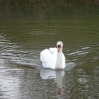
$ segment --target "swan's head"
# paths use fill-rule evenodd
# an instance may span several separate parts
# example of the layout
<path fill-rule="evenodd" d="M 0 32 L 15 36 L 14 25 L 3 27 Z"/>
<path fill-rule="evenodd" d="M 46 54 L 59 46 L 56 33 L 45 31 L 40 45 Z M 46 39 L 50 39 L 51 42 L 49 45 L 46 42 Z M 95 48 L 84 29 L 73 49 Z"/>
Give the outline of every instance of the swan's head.
<path fill-rule="evenodd" d="M 58 41 L 56 45 L 57 47 L 58 52 L 62 51 L 63 44 L 62 41 Z"/>

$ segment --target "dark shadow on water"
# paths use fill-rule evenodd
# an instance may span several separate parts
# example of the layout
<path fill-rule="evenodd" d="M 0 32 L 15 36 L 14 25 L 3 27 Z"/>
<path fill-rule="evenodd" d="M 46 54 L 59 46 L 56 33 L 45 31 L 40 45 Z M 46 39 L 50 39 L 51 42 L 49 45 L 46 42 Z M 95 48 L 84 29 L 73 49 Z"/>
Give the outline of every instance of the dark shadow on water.
<path fill-rule="evenodd" d="M 17 64 L 18 69 L 19 68 L 23 68 L 32 69 L 36 69 L 35 66 L 31 66 L 19 64 Z"/>

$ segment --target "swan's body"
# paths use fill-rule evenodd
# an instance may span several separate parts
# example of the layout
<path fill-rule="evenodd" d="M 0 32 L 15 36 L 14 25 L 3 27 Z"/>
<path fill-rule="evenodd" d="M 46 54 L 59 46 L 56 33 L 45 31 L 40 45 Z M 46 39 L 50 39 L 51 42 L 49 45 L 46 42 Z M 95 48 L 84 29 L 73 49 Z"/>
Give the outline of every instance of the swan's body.
<path fill-rule="evenodd" d="M 62 52 L 63 43 L 60 41 L 58 42 L 57 43 L 57 48 L 51 48 L 43 50 L 40 54 L 40 59 L 44 68 L 58 69 L 64 69 L 65 67 L 65 57 L 63 53 Z"/>

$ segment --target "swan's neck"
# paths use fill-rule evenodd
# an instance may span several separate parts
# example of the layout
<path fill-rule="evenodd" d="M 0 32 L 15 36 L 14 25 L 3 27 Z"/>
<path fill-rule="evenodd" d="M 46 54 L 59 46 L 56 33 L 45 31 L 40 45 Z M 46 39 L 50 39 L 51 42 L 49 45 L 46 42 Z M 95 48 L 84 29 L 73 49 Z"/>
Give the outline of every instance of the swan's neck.
<path fill-rule="evenodd" d="M 57 51 L 57 55 L 56 64 L 56 70 L 58 68 L 62 68 L 62 51 L 58 52 Z"/>

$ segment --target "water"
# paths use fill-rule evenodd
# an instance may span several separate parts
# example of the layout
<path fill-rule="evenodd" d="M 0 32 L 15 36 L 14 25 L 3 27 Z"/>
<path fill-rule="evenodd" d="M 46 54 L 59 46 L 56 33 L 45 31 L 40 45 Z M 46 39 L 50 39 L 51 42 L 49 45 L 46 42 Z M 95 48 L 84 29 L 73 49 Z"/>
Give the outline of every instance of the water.
<path fill-rule="evenodd" d="M 98 99 L 99 97 L 99 62 L 99 27 L 99 17 L 95 15 L 93 16 L 79 16 L 77 17 L 75 16 L 63 18 L 62 16 L 58 19 L 54 17 L 48 19 L 44 18 L 41 14 L 42 17 L 38 17 L 36 18 L 31 16 L 11 15 L 7 15 L 9 16 L 3 15 L 5 16 L 1 16 L 0 23 L 0 99 Z M 66 57 L 66 62 L 67 66 L 64 71 L 62 71 L 58 70 L 58 71 L 47 69 L 43 69 L 39 59 L 40 50 L 41 51 L 46 48 L 53 47 L 55 46 L 58 40 L 62 40 L 64 44 L 64 46 L 63 51 Z"/>

